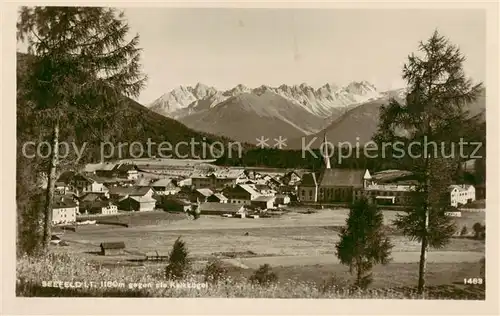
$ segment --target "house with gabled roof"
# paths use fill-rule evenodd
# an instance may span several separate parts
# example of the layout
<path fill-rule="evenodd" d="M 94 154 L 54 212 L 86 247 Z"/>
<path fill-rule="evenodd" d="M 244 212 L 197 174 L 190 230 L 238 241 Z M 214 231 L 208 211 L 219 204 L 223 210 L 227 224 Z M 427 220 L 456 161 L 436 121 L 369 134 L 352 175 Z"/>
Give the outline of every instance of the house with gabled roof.
<path fill-rule="evenodd" d="M 274 196 L 260 196 L 251 200 L 251 205 L 259 208 L 264 210 L 274 208 L 275 198 Z"/>
<path fill-rule="evenodd" d="M 55 225 L 68 224 L 72 224 L 76 222 L 76 217 L 78 210 L 78 202 L 73 199 L 66 196 L 54 196 L 54 199 L 52 209 L 52 224 Z"/>
<path fill-rule="evenodd" d="M 173 180 L 168 178 L 164 178 L 156 181 L 151 184 L 151 186 L 157 195 L 173 195 L 179 192 L 180 188 L 176 185 L 175 184 Z"/>
<path fill-rule="evenodd" d="M 130 180 L 134 180 L 138 179 L 139 175 L 137 166 L 135 164 L 127 163 L 121 163 L 116 165 L 113 169 L 114 174 L 118 177 L 123 178 L 129 179 Z"/>
<path fill-rule="evenodd" d="M 226 197 L 221 193 L 214 193 L 214 194 L 207 198 L 207 202 L 225 203 L 228 203 L 229 199 Z"/>
<path fill-rule="evenodd" d="M 240 184 L 233 187 L 226 188 L 223 192 L 224 196 L 228 197 L 228 203 L 237 204 L 250 204 L 252 200 L 262 195 L 262 194 L 255 189 L 252 185 L 246 184 Z"/>
<path fill-rule="evenodd" d="M 127 187 L 111 187 L 109 190 L 109 194 L 110 198 L 116 200 L 120 200 L 129 196 L 136 197 L 147 197 L 152 198 L 154 192 L 152 188 L 148 186 L 131 186 Z"/>
<path fill-rule="evenodd" d="M 464 205 L 468 203 L 476 200 L 476 191 L 473 185 L 462 184 L 460 185 L 449 185 L 449 191 L 450 205 L 455 207 L 459 207 L 460 205 Z"/>
<path fill-rule="evenodd" d="M 120 210 L 127 211 L 134 211 L 139 212 L 152 211 L 156 208 L 157 200 L 150 196 L 132 196 L 130 195 L 118 201 L 118 206 Z"/>

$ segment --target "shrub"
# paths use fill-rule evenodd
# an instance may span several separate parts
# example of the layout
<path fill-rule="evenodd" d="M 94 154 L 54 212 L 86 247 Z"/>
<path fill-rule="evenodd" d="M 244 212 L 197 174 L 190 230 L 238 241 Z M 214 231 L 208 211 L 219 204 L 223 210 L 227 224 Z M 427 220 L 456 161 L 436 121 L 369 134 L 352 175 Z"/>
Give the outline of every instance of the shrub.
<path fill-rule="evenodd" d="M 184 277 L 186 272 L 190 267 L 190 261 L 188 257 L 188 251 L 186 246 L 184 242 L 178 237 L 174 243 L 169 258 L 169 263 L 165 269 L 166 279 L 180 279 Z"/>
<path fill-rule="evenodd" d="M 461 232 L 460 233 L 461 236 L 464 236 L 468 234 L 468 230 L 466 226 L 464 225 L 462 228 Z"/>
<path fill-rule="evenodd" d="M 213 283 L 217 283 L 221 280 L 225 278 L 227 275 L 227 269 L 223 267 L 223 266 L 222 262 L 218 259 L 217 259 L 210 261 L 206 266 L 204 272 L 204 276 L 205 282 Z"/>
<path fill-rule="evenodd" d="M 478 222 L 476 222 L 473 226 L 474 233 L 474 237 L 477 239 L 485 239 L 485 226 Z"/>
<path fill-rule="evenodd" d="M 323 281 L 319 289 L 321 293 L 327 293 L 334 292 L 339 288 L 344 287 L 342 286 L 346 284 L 345 280 L 343 280 L 339 278 L 335 275 L 331 275 L 331 276 Z"/>
<path fill-rule="evenodd" d="M 263 286 L 269 285 L 278 281 L 278 277 L 276 273 L 273 272 L 269 264 L 265 264 L 260 266 L 250 278 L 250 282 L 255 284 L 256 283 Z"/>

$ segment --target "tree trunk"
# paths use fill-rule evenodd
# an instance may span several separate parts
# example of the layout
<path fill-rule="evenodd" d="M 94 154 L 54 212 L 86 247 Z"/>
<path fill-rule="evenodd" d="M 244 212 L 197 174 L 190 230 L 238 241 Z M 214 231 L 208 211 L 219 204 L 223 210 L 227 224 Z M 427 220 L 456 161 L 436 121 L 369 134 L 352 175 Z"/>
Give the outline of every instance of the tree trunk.
<path fill-rule="evenodd" d="M 54 126 L 52 143 L 53 147 L 51 153 L 49 169 L 48 182 L 46 192 L 46 201 L 44 211 L 44 217 L 43 240 L 43 247 L 46 252 L 50 243 L 51 237 L 52 216 L 52 212 L 54 196 L 55 189 L 56 175 L 56 168 L 58 164 L 58 152 L 59 130 L 59 121 L 57 120 Z"/>
<path fill-rule="evenodd" d="M 422 239 L 420 258 L 419 267 L 419 273 L 418 286 L 417 290 L 418 294 L 424 296 L 425 290 L 425 278 L 426 268 L 427 250 L 428 242 L 427 238 L 427 234 L 425 233 Z M 426 213 L 426 223 L 425 228 L 427 232 L 428 222 L 428 216 Z"/>
<path fill-rule="evenodd" d="M 422 238 L 420 258 L 419 265 L 419 278 L 418 282 L 417 293 L 423 297 L 424 299 L 425 295 L 425 281 L 426 265 L 428 242 L 428 238 L 429 214 L 429 192 L 430 188 L 429 177 L 430 159 L 427 155 L 425 163 L 426 169 L 425 190 L 424 194 L 426 199 L 425 204 L 425 209 L 424 232 Z"/>

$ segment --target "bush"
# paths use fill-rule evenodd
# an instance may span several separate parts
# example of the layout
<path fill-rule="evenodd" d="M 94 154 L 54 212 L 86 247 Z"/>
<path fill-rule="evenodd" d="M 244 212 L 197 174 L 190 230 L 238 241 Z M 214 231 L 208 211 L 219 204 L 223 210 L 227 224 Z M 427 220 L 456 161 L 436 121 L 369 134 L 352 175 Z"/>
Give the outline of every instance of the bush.
<path fill-rule="evenodd" d="M 265 264 L 260 266 L 250 278 L 250 282 L 255 284 L 256 283 L 263 286 L 269 285 L 278 281 L 278 276 L 272 270 L 269 264 Z"/>
<path fill-rule="evenodd" d="M 485 239 L 485 226 L 478 222 L 476 222 L 473 226 L 474 233 L 474 237 L 477 239 Z"/>
<path fill-rule="evenodd" d="M 222 262 L 218 259 L 216 259 L 211 261 L 206 265 L 204 272 L 204 276 L 205 282 L 211 283 L 214 284 L 227 277 L 227 270 L 224 268 Z"/>
<path fill-rule="evenodd" d="M 320 287 L 320 292 L 323 293 L 331 293 L 342 287 L 346 284 L 345 280 L 340 279 L 335 275 L 333 275 L 323 281 Z"/>
<path fill-rule="evenodd" d="M 169 263 L 165 269 L 166 279 L 182 279 L 185 275 L 186 271 L 188 271 L 190 267 L 190 261 L 188 257 L 188 251 L 186 246 L 184 242 L 178 237 L 176 241 L 174 242 L 172 250 L 169 257 Z"/>
<path fill-rule="evenodd" d="M 464 236 L 468 234 L 468 230 L 466 226 L 464 225 L 462 228 L 461 232 L 460 233 L 461 236 Z"/>

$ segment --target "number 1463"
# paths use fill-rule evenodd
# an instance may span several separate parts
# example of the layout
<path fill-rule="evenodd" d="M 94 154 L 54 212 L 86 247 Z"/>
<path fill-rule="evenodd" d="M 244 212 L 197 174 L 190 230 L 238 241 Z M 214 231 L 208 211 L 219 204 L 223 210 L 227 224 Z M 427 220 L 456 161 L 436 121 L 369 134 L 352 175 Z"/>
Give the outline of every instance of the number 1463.
<path fill-rule="evenodd" d="M 483 284 L 483 279 L 481 278 L 464 278 L 463 280 L 464 284 L 470 285 L 473 284 Z"/>

